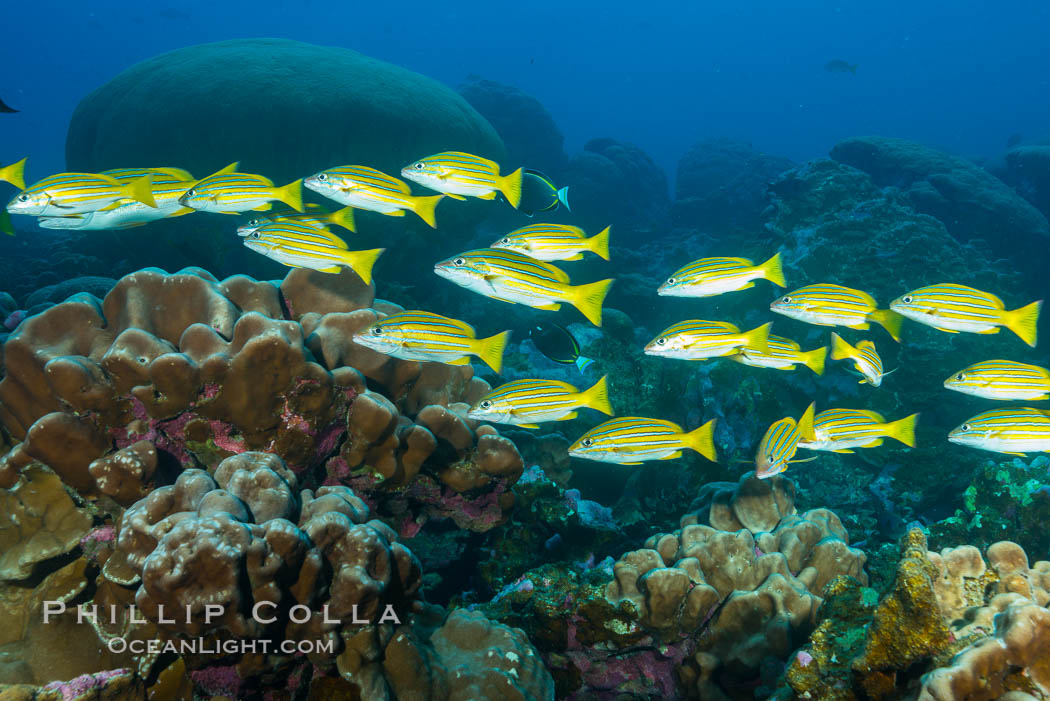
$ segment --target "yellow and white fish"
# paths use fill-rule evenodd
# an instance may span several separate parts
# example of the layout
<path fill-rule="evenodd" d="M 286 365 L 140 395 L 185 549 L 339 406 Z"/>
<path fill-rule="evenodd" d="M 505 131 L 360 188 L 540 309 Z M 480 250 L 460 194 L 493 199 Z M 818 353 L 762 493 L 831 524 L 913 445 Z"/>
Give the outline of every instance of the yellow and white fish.
<path fill-rule="evenodd" d="M 515 230 L 491 244 L 491 248 L 512 250 L 542 261 L 573 261 L 582 259 L 585 252 L 592 252 L 605 260 L 609 260 L 609 240 L 610 226 L 589 239 L 581 227 L 562 224 L 538 223 Z"/>
<path fill-rule="evenodd" d="M 262 215 L 256 216 L 237 228 L 238 236 L 245 237 L 260 226 L 277 221 L 291 222 L 307 225 L 326 230 L 329 225 L 335 225 L 356 233 L 354 212 L 353 208 L 348 206 L 332 212 L 327 211 L 314 205 L 306 205 L 306 213 L 297 213 L 292 210 L 272 211 Z"/>
<path fill-rule="evenodd" d="M 403 168 L 400 176 L 455 199 L 464 199 L 469 196 L 485 199 L 495 199 L 497 192 L 501 193 L 514 208 L 520 206 L 523 172 L 520 168 L 505 176 L 500 176 L 500 166 L 494 161 L 474 155 L 460 152 L 443 152 L 423 158 Z"/>
<path fill-rule="evenodd" d="M 866 292 L 834 284 L 820 283 L 802 287 L 774 301 L 769 307 L 772 311 L 807 323 L 826 326 L 843 326 L 864 330 L 870 327 L 869 322 L 875 322 L 884 327 L 895 340 L 899 341 L 902 317 L 894 311 L 878 309 L 876 301 Z"/>
<path fill-rule="evenodd" d="M 65 216 L 92 212 L 123 199 L 131 199 L 149 206 L 155 206 L 152 190 L 151 176 L 147 175 L 129 182 L 122 182 L 108 175 L 80 173 L 60 173 L 46 178 L 25 189 L 7 205 L 7 211 L 13 214 L 44 216 Z"/>
<path fill-rule="evenodd" d="M 473 327 L 463 322 L 426 311 L 404 311 L 386 317 L 353 337 L 354 342 L 383 354 L 405 360 L 432 361 L 450 365 L 469 365 L 470 356 L 477 356 L 496 372 L 500 371 L 504 349 L 511 332 L 505 331 L 488 338 L 477 339 Z"/>
<path fill-rule="evenodd" d="M 876 447 L 882 445 L 884 438 L 891 438 L 911 447 L 915 446 L 915 428 L 919 415 L 917 413 L 889 423 L 878 413 L 871 411 L 851 409 L 830 409 L 817 414 L 813 421 L 813 438 L 802 438 L 797 447 L 809 450 L 842 453 L 853 453 L 853 448 Z"/>
<path fill-rule="evenodd" d="M 413 196 L 409 185 L 403 181 L 366 166 L 349 165 L 328 169 L 304 179 L 305 187 L 342 204 L 391 216 L 404 216 L 406 211 L 412 211 L 431 227 L 436 228 L 435 208 L 445 195 L 427 196 Z"/>
<path fill-rule="evenodd" d="M 488 248 L 472 250 L 439 262 L 434 268 L 436 274 L 470 290 L 491 298 L 545 310 L 558 310 L 561 302 L 573 305 L 594 325 L 601 326 L 602 303 L 613 280 L 609 279 L 582 285 L 572 285 L 567 274 L 555 266 L 514 251 Z"/>
<path fill-rule="evenodd" d="M 304 212 L 301 190 L 302 180 L 297 180 L 282 187 L 275 187 L 270 179 L 258 174 L 220 172 L 203 179 L 186 191 L 179 201 L 184 206 L 200 211 L 225 214 L 236 214 L 247 211 L 267 211 L 271 209 L 273 201 L 280 201 L 299 212 Z"/>
<path fill-rule="evenodd" d="M 24 169 L 28 156 L 18 161 L 4 166 L 0 166 L 0 182 L 6 182 L 14 186 L 20 190 L 24 190 L 26 186 L 24 178 Z"/>
<path fill-rule="evenodd" d="M 990 360 L 977 363 L 954 374 L 944 381 L 945 388 L 967 394 L 995 400 L 1050 400 L 1050 370 L 1042 367 L 1006 360 Z"/>
<path fill-rule="evenodd" d="M 712 437 L 716 420 L 711 420 L 693 431 L 685 432 L 679 425 L 669 421 L 639 417 L 619 417 L 605 422 L 587 432 L 569 447 L 569 456 L 596 461 L 635 465 L 651 460 L 665 460 L 679 458 L 685 449 L 693 450 L 714 463 L 718 461 Z"/>
<path fill-rule="evenodd" d="M 344 266 L 352 269 L 368 285 L 372 280 L 372 269 L 377 259 L 385 250 L 381 248 L 361 251 L 348 251 L 344 241 L 330 232 L 309 225 L 292 222 L 277 221 L 258 227 L 243 239 L 245 246 L 274 260 L 290 267 L 308 268 L 327 273 L 339 273 Z"/>
<path fill-rule="evenodd" d="M 539 428 L 538 422 L 569 420 L 577 417 L 577 410 L 584 407 L 592 408 L 612 416 L 614 412 L 609 401 L 606 380 L 604 376 L 590 388 L 581 392 L 573 385 L 558 381 L 538 379 L 523 379 L 504 384 L 490 392 L 474 404 L 467 414 L 468 418 L 484 421 L 516 425 L 525 428 Z"/>
<path fill-rule="evenodd" d="M 736 354 L 730 356 L 733 360 L 749 366 L 790 371 L 798 364 L 805 365 L 818 375 L 822 375 L 824 371 L 827 352 L 827 347 L 819 347 L 810 351 L 802 351 L 798 343 L 790 339 L 770 334 L 767 341 L 768 350 L 764 352 L 759 349 L 746 346 L 740 348 Z"/>
<path fill-rule="evenodd" d="M 171 167 L 158 167 L 156 168 L 122 168 L 102 171 L 101 174 L 110 176 L 122 182 L 130 182 L 149 175 L 153 184 L 177 182 L 194 182 L 198 180 L 189 172 L 183 169 Z M 236 167 L 236 162 L 232 167 Z"/>
<path fill-rule="evenodd" d="M 756 476 L 760 479 L 765 479 L 785 471 L 791 462 L 804 462 L 809 460 L 794 460 L 800 440 L 813 440 L 813 430 L 814 404 L 811 403 L 798 421 L 791 417 L 785 417 L 773 423 L 769 428 L 760 443 L 755 458 Z"/>
<path fill-rule="evenodd" d="M 755 285 L 754 280 L 765 279 L 780 287 L 786 287 L 779 252 L 757 266 L 748 258 L 717 257 L 700 259 L 678 270 L 658 288 L 658 295 L 663 296 L 692 297 L 708 297 L 751 288 Z"/>
<path fill-rule="evenodd" d="M 950 442 L 983 450 L 1022 456 L 1030 452 L 1050 452 L 1050 412 L 1026 407 L 1015 407 L 988 411 L 978 414 L 950 432 L 948 438 Z"/>
<path fill-rule="evenodd" d="M 1006 310 L 1003 301 L 995 295 L 962 285 L 951 283 L 941 283 L 920 288 L 899 297 L 889 305 L 892 310 L 910 319 L 939 330 L 952 333 L 963 332 L 986 334 L 998 333 L 1001 326 L 1012 331 L 1031 347 L 1035 347 L 1037 340 L 1037 324 L 1042 301 L 1037 301 L 1015 310 Z"/>
<path fill-rule="evenodd" d="M 744 348 L 752 348 L 763 353 L 769 353 L 768 343 L 769 331 L 772 324 L 768 323 L 746 332 L 741 332 L 737 326 L 727 322 L 696 320 L 687 320 L 673 325 L 662 332 L 644 347 L 645 354 L 656 356 L 688 360 L 700 360 L 736 354 Z"/>
<path fill-rule="evenodd" d="M 855 369 L 863 378 L 859 383 L 867 383 L 875 387 L 879 387 L 884 377 L 890 373 L 884 372 L 882 361 L 873 342 L 869 340 L 862 340 L 854 347 L 832 331 L 831 336 L 831 359 L 836 360 L 851 359 Z"/>

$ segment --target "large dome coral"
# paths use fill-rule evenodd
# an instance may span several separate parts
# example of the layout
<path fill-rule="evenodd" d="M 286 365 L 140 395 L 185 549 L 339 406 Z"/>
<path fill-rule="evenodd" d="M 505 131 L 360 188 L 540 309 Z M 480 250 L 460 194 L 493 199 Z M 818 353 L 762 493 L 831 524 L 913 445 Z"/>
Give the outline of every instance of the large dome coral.
<path fill-rule="evenodd" d="M 182 48 L 136 64 L 84 98 L 72 117 L 65 147 L 69 170 L 90 172 L 132 164 L 180 166 L 202 176 L 238 159 L 246 172 L 260 172 L 276 180 L 289 181 L 344 162 L 364 164 L 394 173 L 413 159 L 443 150 L 462 150 L 498 160 L 504 156 L 504 147 L 493 127 L 458 94 L 433 79 L 346 49 L 279 39 L 249 39 L 218 42 Z"/>

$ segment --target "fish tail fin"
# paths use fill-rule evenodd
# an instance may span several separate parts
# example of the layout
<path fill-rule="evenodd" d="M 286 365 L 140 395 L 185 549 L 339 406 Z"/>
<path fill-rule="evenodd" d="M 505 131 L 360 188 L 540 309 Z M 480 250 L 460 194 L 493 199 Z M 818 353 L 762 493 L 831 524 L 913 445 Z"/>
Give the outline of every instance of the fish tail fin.
<path fill-rule="evenodd" d="M 497 187 L 502 193 L 509 203 L 516 209 L 520 206 L 522 188 L 523 170 L 520 168 L 506 176 L 497 176 Z"/>
<path fill-rule="evenodd" d="M 855 354 L 856 349 L 835 332 L 831 332 L 831 358 L 834 360 L 840 360 L 848 358 Z"/>
<path fill-rule="evenodd" d="M 418 197 L 412 198 L 412 211 L 416 213 L 420 218 L 432 228 L 437 228 L 436 221 L 436 206 L 444 197 L 444 195 Z"/>
<path fill-rule="evenodd" d="M 478 339 L 477 351 L 476 355 L 496 373 L 500 373 L 502 365 L 504 349 L 511 335 L 511 331 L 507 330 L 486 339 Z"/>
<path fill-rule="evenodd" d="M 568 198 L 569 186 L 565 186 L 557 190 L 557 198 L 567 210 L 571 213 L 571 209 Z"/>
<path fill-rule="evenodd" d="M 356 234 L 356 229 L 354 211 L 352 207 L 346 206 L 330 214 L 330 222 Z"/>
<path fill-rule="evenodd" d="M 1004 325 L 1016 334 L 1030 347 L 1035 347 L 1037 342 L 1037 323 L 1043 301 L 1039 300 L 1016 310 L 1006 312 L 1004 316 Z"/>
<path fill-rule="evenodd" d="M 919 415 L 920 414 L 916 413 L 899 420 L 891 422 L 885 425 L 885 435 L 898 441 L 910 447 L 915 447 L 915 429 Z"/>
<path fill-rule="evenodd" d="M 802 440 L 810 441 L 815 440 L 814 421 L 815 403 L 811 403 L 800 418 L 797 425 L 797 430 Z"/>
<path fill-rule="evenodd" d="M 820 347 L 802 354 L 804 364 L 819 376 L 823 375 L 825 368 L 825 364 L 828 350 L 827 347 Z"/>
<path fill-rule="evenodd" d="M 590 250 L 605 260 L 610 260 L 609 251 L 609 236 L 611 227 L 607 227 L 594 236 L 587 240 L 588 245 Z"/>
<path fill-rule="evenodd" d="M 786 287 L 786 281 L 783 272 L 780 252 L 778 252 L 758 267 L 762 270 L 763 277 L 779 287 Z"/>
<path fill-rule="evenodd" d="M 571 287 L 570 298 L 566 300 L 572 304 L 595 326 L 601 327 L 602 319 L 602 304 L 614 279 L 606 279 L 593 283 Z"/>
<path fill-rule="evenodd" d="M 0 181 L 5 181 L 13 185 L 20 190 L 24 190 L 26 186 L 24 178 L 24 168 L 28 158 L 29 157 L 25 157 L 19 161 L 0 168 Z"/>
<path fill-rule="evenodd" d="M 901 336 L 901 326 L 904 317 L 897 313 L 891 310 L 885 310 L 877 309 L 869 314 L 869 320 L 879 324 L 888 332 L 895 341 L 900 342 Z"/>
<path fill-rule="evenodd" d="M 282 187 L 276 189 L 274 194 L 277 199 L 300 213 L 304 212 L 302 196 L 302 180 L 298 179 Z"/>
<path fill-rule="evenodd" d="M 700 454 L 704 457 L 713 462 L 717 462 L 717 455 L 713 439 L 713 434 L 717 419 L 712 419 L 698 428 L 683 435 L 682 438 L 683 445 Z"/>
<path fill-rule="evenodd" d="M 743 334 L 745 341 L 745 347 L 756 350 L 762 353 L 769 353 L 768 340 L 772 322 L 768 322 Z"/>
<path fill-rule="evenodd" d="M 581 393 L 580 399 L 583 405 L 597 410 L 611 416 L 615 415 L 608 396 L 607 376 L 602 376 L 593 386 Z"/>
<path fill-rule="evenodd" d="M 385 250 L 384 248 L 379 248 L 361 251 L 344 251 L 339 254 L 342 259 L 366 284 L 371 284 L 372 280 L 372 270 L 376 261 Z"/>
<path fill-rule="evenodd" d="M 578 356 L 575 363 L 581 373 L 585 371 L 588 367 L 594 363 L 594 360 L 583 356 Z"/>
<path fill-rule="evenodd" d="M 132 199 L 148 206 L 156 208 L 156 204 L 152 190 L 152 180 L 151 176 L 147 174 L 128 183 L 121 188 L 123 195 L 128 198 Z"/>

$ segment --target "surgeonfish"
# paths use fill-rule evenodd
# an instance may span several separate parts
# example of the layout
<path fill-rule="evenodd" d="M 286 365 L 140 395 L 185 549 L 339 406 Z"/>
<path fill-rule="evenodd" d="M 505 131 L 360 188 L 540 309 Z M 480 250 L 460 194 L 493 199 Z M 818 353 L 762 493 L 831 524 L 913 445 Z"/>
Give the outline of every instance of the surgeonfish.
<path fill-rule="evenodd" d="M 439 262 L 434 268 L 436 274 L 470 290 L 491 298 L 545 310 L 559 310 L 561 301 L 573 305 L 595 326 L 601 326 L 602 303 L 613 280 L 609 279 L 582 285 L 571 285 L 568 274 L 549 263 L 537 260 L 515 251 L 488 248 L 468 251 Z"/>
<path fill-rule="evenodd" d="M 983 450 L 1022 456 L 1030 452 L 1050 452 L 1050 412 L 1027 407 L 1016 407 L 988 411 L 978 414 L 950 432 L 948 438 L 950 442 Z"/>
<path fill-rule="evenodd" d="M 875 322 L 884 327 L 894 339 L 899 342 L 902 317 L 894 311 L 878 309 L 876 301 L 866 292 L 834 284 L 820 283 L 805 286 L 779 298 L 770 305 L 771 311 L 811 324 L 829 326 L 839 325 L 864 330 L 870 327 L 870 322 Z"/>
<path fill-rule="evenodd" d="M 592 359 L 582 356 L 579 344 L 575 337 L 565 328 L 552 322 L 541 322 L 531 327 L 529 336 L 533 343 L 541 353 L 552 361 L 563 364 L 575 364 L 581 373 L 594 362 Z"/>
<path fill-rule="evenodd" d="M 292 222 L 277 221 L 260 226 L 243 239 L 244 245 L 249 248 L 287 266 L 313 269 L 327 273 L 339 273 L 344 266 L 352 269 L 368 285 L 372 280 L 372 269 L 376 260 L 385 250 L 381 248 L 359 251 L 348 251 L 344 241 L 330 232 L 309 225 Z"/>
<path fill-rule="evenodd" d="M 693 450 L 713 462 L 717 461 L 713 435 L 716 419 L 709 421 L 693 431 L 685 432 L 679 425 L 669 421 L 639 417 L 622 417 L 609 420 L 588 431 L 569 447 L 569 456 L 596 461 L 632 465 L 637 465 L 649 460 L 665 460 L 679 458 L 685 449 Z"/>
<path fill-rule="evenodd" d="M 790 371 L 798 364 L 804 365 L 818 375 L 822 375 L 824 371 L 827 352 L 827 347 L 819 347 L 810 351 L 802 351 L 798 343 L 790 339 L 770 334 L 767 341 L 768 350 L 764 352 L 756 348 L 745 346 L 740 348 L 736 354 L 730 356 L 733 360 L 750 366 Z"/>
<path fill-rule="evenodd" d="M 62 216 L 80 214 L 95 211 L 122 199 L 131 199 L 151 207 L 155 206 L 152 190 L 151 176 L 147 175 L 125 183 L 106 175 L 82 173 L 60 173 L 46 178 L 25 189 L 7 205 L 7 210 L 12 214 L 44 216 Z"/>
<path fill-rule="evenodd" d="M 809 450 L 842 453 L 852 453 L 854 448 L 874 447 L 882 445 L 884 438 L 891 438 L 911 447 L 915 446 L 915 427 L 920 414 L 914 414 L 889 423 L 878 413 L 871 411 L 851 409 L 830 409 L 816 414 L 813 421 L 813 438 L 800 440 L 798 447 Z"/>
<path fill-rule="evenodd" d="M 673 273 L 658 289 L 658 295 L 663 296 L 692 297 L 708 297 L 751 288 L 755 286 L 754 280 L 765 279 L 780 287 L 786 287 L 779 252 L 764 262 L 756 266 L 750 259 L 724 257 L 706 258 L 695 261 Z"/>
<path fill-rule="evenodd" d="M 18 161 L 4 166 L 0 166 L 0 182 L 6 182 L 14 186 L 20 190 L 24 190 L 26 186 L 24 178 L 24 169 L 28 156 Z"/>
<path fill-rule="evenodd" d="M 831 359 L 836 360 L 848 359 L 852 361 L 855 369 L 862 377 L 859 383 L 867 383 L 875 387 L 879 387 L 884 377 L 890 373 L 884 372 L 882 361 L 873 342 L 869 340 L 862 340 L 854 347 L 832 331 L 831 336 Z"/>
<path fill-rule="evenodd" d="M 990 360 L 977 363 L 955 373 L 944 381 L 945 388 L 967 394 L 995 400 L 1050 400 L 1050 370 L 1042 367 L 1006 360 Z"/>
<path fill-rule="evenodd" d="M 198 182 L 180 198 L 180 203 L 195 210 L 213 213 L 228 214 L 236 214 L 247 211 L 267 211 L 272 209 L 272 201 L 280 201 L 299 212 L 304 212 L 301 190 L 302 180 L 297 180 L 280 187 L 275 187 L 270 179 L 262 175 L 234 172 L 224 173 L 220 172 L 205 178 Z"/>
<path fill-rule="evenodd" d="M 505 176 L 500 175 L 500 166 L 494 161 L 470 154 L 459 152 L 444 152 L 425 157 L 403 168 L 401 172 L 402 177 L 455 199 L 464 199 L 468 196 L 494 200 L 498 191 L 515 209 L 520 205 L 523 172 L 520 168 Z"/>
<path fill-rule="evenodd" d="M 552 212 L 557 210 L 560 206 L 564 206 L 567 211 L 571 212 L 568 196 L 569 186 L 558 188 L 553 180 L 538 170 L 524 169 L 523 173 L 521 201 L 518 208 L 520 212 L 526 216 L 531 217 L 540 212 Z"/>
<path fill-rule="evenodd" d="M 1003 301 L 996 295 L 958 284 L 950 283 L 941 283 L 920 288 L 899 297 L 890 304 L 890 308 L 903 316 L 928 326 L 950 333 L 963 332 L 986 334 L 998 333 L 1001 326 L 1012 331 L 1031 347 L 1035 347 L 1037 340 L 1037 324 L 1042 301 L 1037 301 L 1015 310 L 1006 310 Z"/>
<path fill-rule="evenodd" d="M 432 361 L 450 365 L 469 365 L 471 355 L 477 356 L 495 372 L 500 372 L 504 348 L 511 332 L 505 331 L 488 338 L 477 339 L 473 328 L 464 322 L 425 311 L 403 311 L 384 318 L 352 337 L 354 342 L 383 354 L 405 360 Z"/>
<path fill-rule="evenodd" d="M 538 223 L 521 228 L 510 233 L 491 244 L 491 248 L 512 250 L 542 261 L 573 261 L 582 259 L 585 252 L 592 252 L 605 260 L 609 260 L 609 226 L 589 239 L 580 227 L 561 224 Z"/>
<path fill-rule="evenodd" d="M 467 414 L 468 418 L 484 421 L 516 425 L 525 428 L 538 428 L 540 422 L 569 420 L 577 417 L 577 410 L 584 407 L 592 408 L 612 416 L 614 412 L 608 399 L 607 378 L 603 376 L 590 388 L 582 392 L 572 385 L 564 382 L 539 379 L 522 379 L 499 386 L 477 401 Z"/>
<path fill-rule="evenodd" d="M 348 165 L 328 169 L 304 179 L 304 187 L 342 204 L 391 216 L 404 216 L 406 211 L 412 211 L 431 227 L 437 228 L 435 208 L 445 195 L 427 196 L 413 196 L 409 184 L 373 168 L 356 165 Z"/>
<path fill-rule="evenodd" d="M 755 456 L 756 476 L 760 479 L 765 479 L 785 471 L 790 463 L 807 461 L 794 459 L 800 441 L 814 439 L 813 428 L 814 404 L 811 403 L 798 421 L 791 417 L 782 418 L 771 425 L 762 439 Z"/>
<path fill-rule="evenodd" d="M 737 354 L 744 347 L 753 348 L 763 353 L 767 353 L 769 349 L 768 344 L 769 331 L 772 324 L 769 322 L 747 332 L 741 332 L 738 327 L 728 322 L 697 320 L 688 320 L 673 325 L 662 332 L 644 347 L 645 354 L 687 360 L 700 360 Z"/>

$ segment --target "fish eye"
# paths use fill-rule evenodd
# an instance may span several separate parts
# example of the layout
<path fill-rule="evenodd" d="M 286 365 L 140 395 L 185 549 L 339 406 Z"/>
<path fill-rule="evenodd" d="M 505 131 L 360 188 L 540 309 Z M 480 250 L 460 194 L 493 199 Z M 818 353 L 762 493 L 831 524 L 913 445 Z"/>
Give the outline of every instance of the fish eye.
<path fill-rule="evenodd" d="M 581 445 L 587 447 L 592 445 L 593 441 L 588 438 L 586 438 L 581 441 Z"/>
<path fill-rule="evenodd" d="M 506 237 L 501 240 L 502 245 L 503 244 L 510 244 L 511 242 L 510 238 L 508 237 Z"/>
<path fill-rule="evenodd" d="M 19 202 L 25 202 L 29 200 L 29 196 L 24 194 L 23 194 L 18 197 Z"/>
<path fill-rule="evenodd" d="M 197 194 L 195 189 L 191 188 L 192 189 L 187 190 L 185 194 L 185 195 L 189 197 L 193 197 Z"/>
<path fill-rule="evenodd" d="M 671 277 L 667 279 L 667 284 L 673 284 L 676 282 L 676 278 L 672 277 Z"/>
<path fill-rule="evenodd" d="M 969 424 L 963 424 L 960 428 L 960 430 L 966 432 L 971 430 L 971 425 Z"/>
<path fill-rule="evenodd" d="M 657 340 L 657 344 L 660 345 L 665 345 L 666 343 L 666 338 L 660 338 Z"/>
<path fill-rule="evenodd" d="M 461 257 L 460 258 L 456 258 L 453 262 L 454 265 L 459 266 L 463 266 L 465 263 L 465 259 Z"/>
<path fill-rule="evenodd" d="M 421 170 L 424 168 L 424 164 L 421 162 L 417 162 L 413 167 L 417 170 Z"/>
<path fill-rule="evenodd" d="M 491 407 L 492 406 L 492 402 L 488 400 L 485 400 L 480 403 L 480 407 L 483 409 L 487 409 Z"/>
<path fill-rule="evenodd" d="M 373 326 L 370 332 L 374 335 L 382 335 L 382 328 L 378 326 Z"/>
<path fill-rule="evenodd" d="M 328 180 L 328 175 L 325 173 L 320 173 L 317 177 L 318 180 L 323 182 Z"/>
<path fill-rule="evenodd" d="M 908 295 L 907 295 L 902 298 L 902 302 L 906 304 L 910 304 L 913 300 L 912 296 Z"/>
<path fill-rule="evenodd" d="M 965 379 L 965 377 L 964 373 L 959 373 L 956 377 L 957 380 L 961 381 Z"/>
<path fill-rule="evenodd" d="M 260 238 L 260 233 L 257 231 L 250 233 L 250 238 L 256 239 Z"/>
<path fill-rule="evenodd" d="M 781 301 L 784 303 L 788 303 L 792 302 L 791 297 L 786 296 L 781 299 Z"/>

